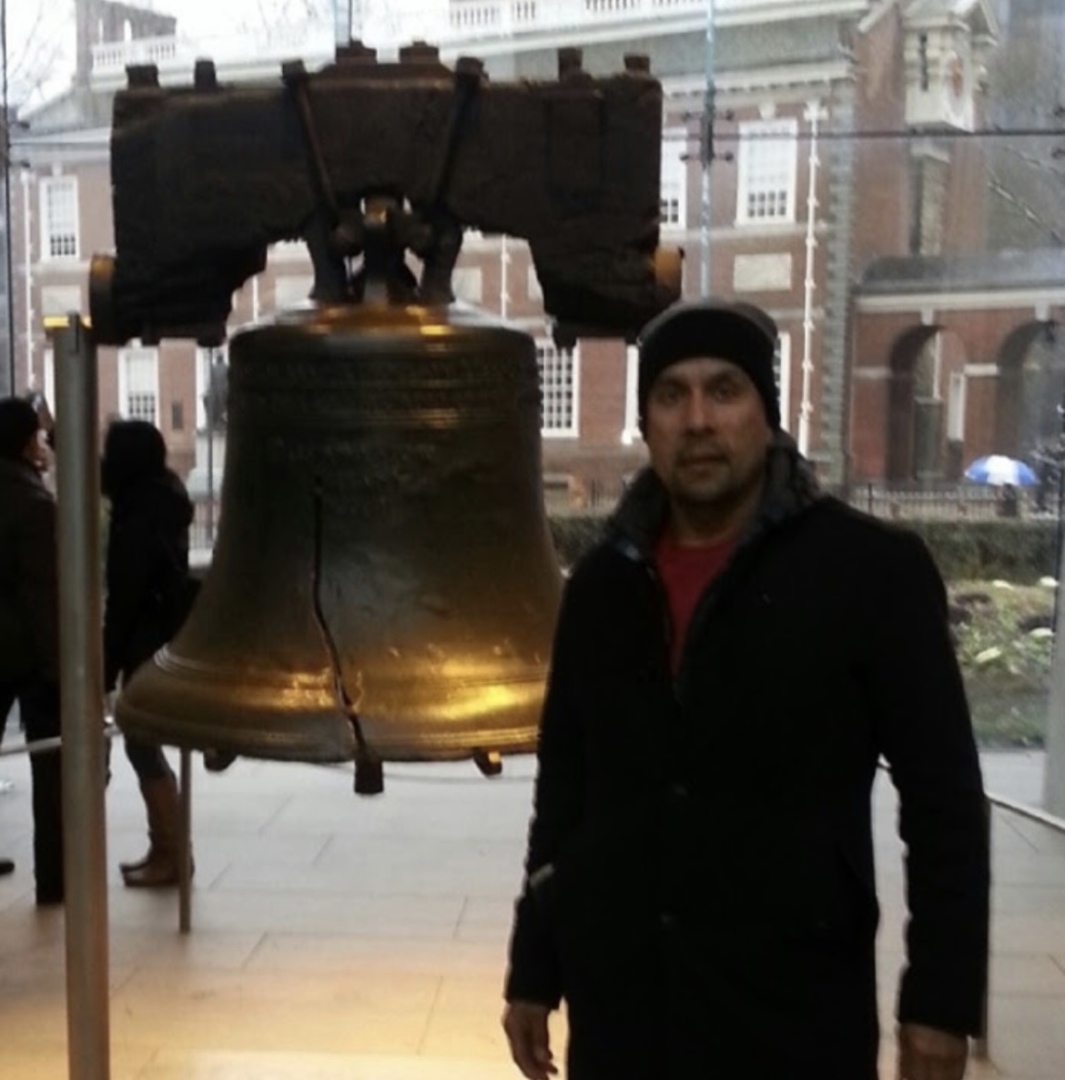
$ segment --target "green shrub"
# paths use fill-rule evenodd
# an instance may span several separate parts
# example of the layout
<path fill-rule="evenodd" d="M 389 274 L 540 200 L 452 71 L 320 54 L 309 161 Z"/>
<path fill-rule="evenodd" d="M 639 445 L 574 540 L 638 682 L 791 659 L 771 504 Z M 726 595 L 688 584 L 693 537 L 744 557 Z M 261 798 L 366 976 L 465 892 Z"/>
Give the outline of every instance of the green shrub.
<path fill-rule="evenodd" d="M 1045 739 L 1054 636 L 1046 629 L 1025 630 L 1035 621 L 1050 622 L 1057 590 L 1041 586 L 1015 586 L 1004 583 L 960 581 L 950 585 L 956 649 L 972 711 L 977 738 L 984 745 L 1041 745 Z"/>
<path fill-rule="evenodd" d="M 1036 583 L 1041 577 L 1054 575 L 1056 563 L 1057 522 L 1053 519 L 998 519 L 973 521 L 963 520 L 906 521 L 904 525 L 920 535 L 925 541 L 946 580 L 985 580 L 1003 579 L 1018 583 Z M 600 536 L 604 519 L 601 515 L 555 515 L 550 521 L 555 544 L 563 565 L 570 565 Z"/>
<path fill-rule="evenodd" d="M 994 520 L 981 521 L 913 521 L 905 524 L 924 538 L 946 580 L 987 580 L 1002 579 L 1017 583 L 1033 583 L 1045 576 L 1054 576 L 1056 564 L 1057 524 L 1054 519 L 1012 520 Z"/>

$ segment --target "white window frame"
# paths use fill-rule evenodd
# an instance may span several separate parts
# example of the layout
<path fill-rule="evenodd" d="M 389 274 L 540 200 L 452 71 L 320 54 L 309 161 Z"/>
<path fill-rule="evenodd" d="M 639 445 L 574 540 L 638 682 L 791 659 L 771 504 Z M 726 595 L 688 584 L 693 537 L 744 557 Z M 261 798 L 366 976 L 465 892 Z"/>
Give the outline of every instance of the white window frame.
<path fill-rule="evenodd" d="M 622 445 L 629 446 L 639 441 L 641 434 L 639 427 L 638 402 L 638 382 L 639 350 L 636 345 L 630 344 L 626 346 L 625 393 L 625 406 L 624 421 L 620 439 Z"/>
<path fill-rule="evenodd" d="M 575 438 L 579 436 L 580 372 L 580 354 L 579 345 L 571 349 L 559 350 L 550 337 L 536 338 L 536 350 L 539 373 L 541 404 L 541 433 L 543 438 Z M 550 381 L 554 376 L 554 369 L 560 369 L 566 362 L 569 366 L 569 401 L 568 416 L 563 415 L 559 417 L 560 422 L 548 423 L 554 413 L 567 411 L 553 407 L 550 398 L 551 394 L 559 392 L 560 388 L 551 386 Z M 545 367 L 547 378 L 545 382 Z"/>
<path fill-rule="evenodd" d="M 124 418 L 147 420 L 160 428 L 159 356 L 158 349 L 135 344 L 118 351 L 119 414 Z M 151 412 L 146 408 L 131 409 L 130 365 L 133 360 L 151 360 L 154 388 L 149 391 L 135 391 L 142 396 L 152 395 L 153 401 Z"/>
<path fill-rule="evenodd" d="M 794 118 L 776 118 L 768 120 L 743 121 L 739 125 L 739 142 L 736 222 L 741 225 L 769 225 L 794 223 L 796 210 L 798 166 L 798 120 Z M 772 213 L 752 213 L 752 200 L 762 195 L 771 197 L 783 193 L 783 203 Z M 783 160 L 783 146 L 788 148 L 787 161 Z M 770 158 L 775 152 L 780 155 L 779 161 Z"/>
<path fill-rule="evenodd" d="M 80 221 L 78 176 L 66 174 L 41 178 L 39 183 L 40 233 L 40 254 L 42 262 L 78 260 L 80 250 Z M 69 215 L 71 220 L 60 222 L 62 229 L 56 229 L 54 198 L 65 189 L 69 192 Z"/>
<path fill-rule="evenodd" d="M 43 352 L 42 359 L 42 392 L 54 416 L 56 406 L 55 394 L 56 390 L 54 348 L 46 347 Z"/>
<path fill-rule="evenodd" d="M 791 433 L 792 352 L 792 337 L 790 332 L 779 332 L 774 359 L 774 376 L 777 387 L 782 430 Z"/>
<path fill-rule="evenodd" d="M 670 128 L 663 132 L 660 163 L 660 226 L 665 229 L 685 229 L 687 225 L 687 184 L 688 164 L 686 158 L 688 132 L 683 128 Z"/>
<path fill-rule="evenodd" d="M 963 371 L 950 373 L 948 387 L 947 430 L 947 440 L 953 442 L 964 442 L 965 436 L 967 400 L 967 377 Z"/>
<path fill-rule="evenodd" d="M 195 357 L 195 387 L 196 405 L 195 414 L 196 432 L 204 432 L 207 428 L 207 416 L 205 400 L 209 385 L 210 372 L 215 356 L 219 354 L 228 362 L 228 348 L 225 344 L 218 347 L 197 347 Z"/>
<path fill-rule="evenodd" d="M 938 332 L 935 338 L 933 364 L 933 393 L 935 401 L 942 401 L 943 359 L 943 334 Z"/>

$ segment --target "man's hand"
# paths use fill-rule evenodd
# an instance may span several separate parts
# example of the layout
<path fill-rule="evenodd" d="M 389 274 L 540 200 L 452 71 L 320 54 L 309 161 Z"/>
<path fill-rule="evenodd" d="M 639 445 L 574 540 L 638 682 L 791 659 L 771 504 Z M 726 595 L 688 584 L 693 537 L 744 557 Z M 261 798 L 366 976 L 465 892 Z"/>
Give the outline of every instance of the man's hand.
<path fill-rule="evenodd" d="M 502 1018 L 502 1023 L 514 1062 L 527 1080 L 545 1080 L 558 1073 L 550 1047 L 548 1020 L 550 1009 L 546 1006 L 532 1002 L 514 1001 L 507 1005 Z"/>
<path fill-rule="evenodd" d="M 963 1080 L 968 1056 L 968 1040 L 963 1037 L 919 1024 L 905 1023 L 899 1025 L 897 1034 L 898 1067 L 897 1074 L 898 1080 Z"/>

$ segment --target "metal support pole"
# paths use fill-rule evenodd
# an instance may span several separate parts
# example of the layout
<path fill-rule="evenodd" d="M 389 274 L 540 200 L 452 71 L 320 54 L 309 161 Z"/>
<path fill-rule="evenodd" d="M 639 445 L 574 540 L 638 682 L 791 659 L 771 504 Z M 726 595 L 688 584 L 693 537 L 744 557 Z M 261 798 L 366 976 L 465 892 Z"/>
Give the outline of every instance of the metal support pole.
<path fill-rule="evenodd" d="M 1047 714 L 1046 749 L 1044 780 L 1044 807 L 1050 814 L 1065 818 L 1065 634 L 1058 632 L 1054 638 L 1050 676 L 1050 690 Z M 1055 629 L 1065 626 L 1065 590 L 1059 577 L 1055 603 Z M 1058 536 L 1059 547 L 1057 557 L 1061 567 L 1063 539 Z"/>
<path fill-rule="evenodd" d="M 13 225 L 11 207 L 10 174 L 12 164 L 11 155 L 11 107 L 9 97 L 9 74 L 6 0 L 0 0 L 0 82 L 0 109 L 2 113 L 2 174 L 3 198 L 5 294 L 4 299 L 6 310 L 6 362 L 0 376 L 0 390 L 5 395 L 14 395 L 17 383 L 13 267 Z"/>
<path fill-rule="evenodd" d="M 807 229 L 805 251 L 803 340 L 803 351 L 801 365 L 801 394 L 797 441 L 800 453 L 806 456 L 810 452 L 813 406 L 812 400 L 814 367 L 812 347 L 814 324 L 814 295 L 816 287 L 817 213 L 818 206 L 817 187 L 820 162 L 818 151 L 818 138 L 822 116 L 820 102 L 815 100 L 808 103 L 805 116 L 810 126 L 807 209 Z M 781 402 L 787 416 L 790 409 L 790 402 Z"/>
<path fill-rule="evenodd" d="M 183 747 L 180 752 L 180 793 L 179 858 L 179 931 L 184 934 L 189 933 L 191 928 L 191 889 L 192 867 L 191 838 L 191 752 Z"/>
<path fill-rule="evenodd" d="M 214 517 L 215 495 L 214 470 L 214 412 L 215 406 L 213 388 L 208 390 L 206 397 L 207 441 L 207 502 L 205 528 L 206 544 L 209 549 L 213 549 L 214 543 Z"/>
<path fill-rule="evenodd" d="M 107 1080 L 109 1076 L 109 1004 L 105 810 L 104 799 L 106 774 L 101 616 L 102 602 L 96 349 L 79 316 L 70 315 L 66 326 L 55 333 L 58 557 L 60 609 L 60 666 L 66 927 L 67 1029 L 70 1080 Z"/>
<path fill-rule="evenodd" d="M 990 987 L 990 966 L 991 962 L 989 957 L 982 1004 L 981 1032 L 980 1036 L 973 1040 L 972 1055 L 976 1061 L 989 1061 Z M 993 807 L 990 799 L 985 798 L 984 803 L 986 839 L 988 851 L 991 851 L 992 829 L 992 815 Z"/>
<path fill-rule="evenodd" d="M 705 81 L 704 106 L 701 124 L 701 236 L 700 297 L 709 298 L 712 288 L 711 250 L 713 221 L 711 168 L 715 154 L 714 147 L 714 126 L 716 114 L 715 56 L 716 13 L 715 0 L 707 0 L 705 44 Z"/>
<path fill-rule="evenodd" d="M 1057 585 L 1053 621 L 1054 636 L 1050 676 L 1050 691 L 1047 716 L 1046 749 L 1044 780 L 1044 807 L 1052 814 L 1065 818 L 1065 634 L 1060 633 L 1061 627 L 1065 626 L 1065 589 L 1062 584 L 1062 575 L 1065 557 L 1065 447 L 1065 390 L 1058 406 L 1059 419 L 1061 426 L 1056 457 L 1057 461 L 1057 509 L 1054 560 Z"/>

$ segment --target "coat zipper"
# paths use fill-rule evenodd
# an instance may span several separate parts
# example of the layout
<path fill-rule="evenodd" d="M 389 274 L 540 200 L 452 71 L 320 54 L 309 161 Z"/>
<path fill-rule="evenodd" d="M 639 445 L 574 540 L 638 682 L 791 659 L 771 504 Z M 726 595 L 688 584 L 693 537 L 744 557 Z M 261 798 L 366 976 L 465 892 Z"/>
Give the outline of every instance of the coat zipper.
<path fill-rule="evenodd" d="M 662 629 L 663 652 L 661 658 L 665 666 L 666 672 L 671 672 L 671 661 L 674 630 L 669 610 L 668 601 L 663 583 L 652 560 L 641 554 L 640 561 L 655 597 L 655 602 L 658 606 Z M 676 687 L 674 686 L 674 696 L 676 696 Z"/>

